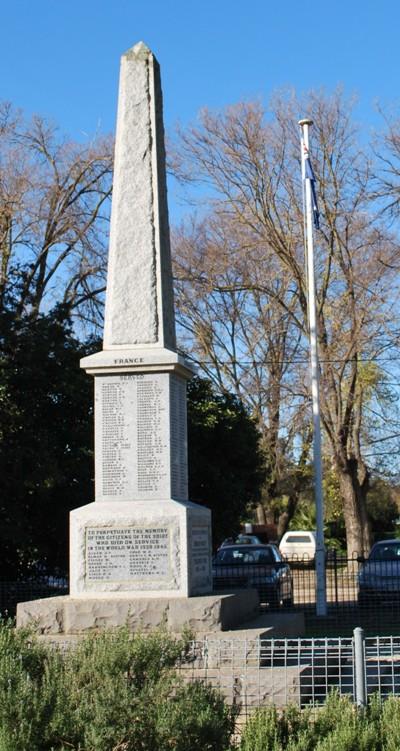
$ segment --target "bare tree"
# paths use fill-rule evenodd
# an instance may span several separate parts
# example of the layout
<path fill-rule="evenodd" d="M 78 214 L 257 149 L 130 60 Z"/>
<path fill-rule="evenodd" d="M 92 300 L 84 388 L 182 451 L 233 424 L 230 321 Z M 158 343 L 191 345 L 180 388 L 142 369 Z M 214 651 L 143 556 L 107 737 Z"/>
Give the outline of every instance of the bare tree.
<path fill-rule="evenodd" d="M 244 245 L 243 230 L 236 237 L 231 222 L 224 222 L 223 216 L 198 223 L 191 223 L 174 234 L 175 270 L 178 315 L 184 346 L 201 365 L 202 369 L 222 391 L 234 392 L 248 407 L 258 423 L 268 473 L 263 493 L 263 502 L 257 509 L 258 520 L 272 522 L 279 516 L 279 534 L 283 534 L 295 511 L 300 493 L 308 477 L 304 470 L 310 450 L 309 429 L 305 416 L 303 394 L 297 394 L 297 382 L 293 381 L 291 366 L 294 358 L 303 356 L 300 337 L 292 319 L 298 302 L 292 292 L 289 275 L 278 279 L 277 268 L 264 269 L 262 251 L 251 243 Z M 283 509 L 278 507 L 277 497 L 287 499 Z M 284 302 L 287 310 L 276 304 L 276 296 Z M 304 447 L 300 452 L 293 449 L 296 442 Z M 267 278 L 270 289 L 266 289 Z"/>
<path fill-rule="evenodd" d="M 312 92 L 306 99 L 275 97 L 268 119 L 260 104 L 240 104 L 221 113 L 202 112 L 200 125 L 180 132 L 172 163 L 176 175 L 189 186 L 196 180 L 202 183 L 199 195 L 208 227 L 223 234 L 225 251 L 224 282 L 218 280 L 222 245 L 214 242 L 214 267 L 204 250 L 204 231 L 190 236 L 191 252 L 180 235 L 177 243 L 179 287 L 183 324 L 193 337 L 193 349 L 202 364 L 218 378 L 227 376 L 226 359 L 231 361 L 231 383 L 233 356 L 227 357 L 227 348 L 232 342 L 232 317 L 215 305 L 216 295 L 235 301 L 235 333 L 241 329 L 241 345 L 236 344 L 235 367 L 240 388 L 268 428 L 275 422 L 272 413 L 268 414 L 268 399 L 276 379 L 274 404 L 279 413 L 279 438 L 285 440 L 291 411 L 285 397 L 289 385 L 299 416 L 309 407 L 307 362 L 307 280 L 305 275 L 298 125 L 298 113 L 306 113 L 314 120 L 313 147 L 322 220 L 317 242 L 316 268 L 318 283 L 317 306 L 321 377 L 321 414 L 325 437 L 325 452 L 330 455 L 338 476 L 343 503 L 349 553 L 369 551 L 371 537 L 365 501 L 371 472 L 363 456 L 375 428 L 367 413 L 378 387 L 377 378 L 366 386 L 366 367 L 397 352 L 399 338 L 395 312 L 398 304 L 398 281 L 392 270 L 399 257 L 399 245 L 384 226 L 374 200 L 371 179 L 371 154 L 360 148 L 351 116 L 351 104 L 338 92 L 329 98 Z M 255 316 L 258 348 L 250 366 L 251 379 L 246 380 L 241 370 L 254 332 L 248 320 Z M 255 360 L 273 363 L 276 349 L 278 368 L 256 372 Z M 285 330 L 287 339 L 279 340 Z"/>
<path fill-rule="evenodd" d="M 69 311 L 77 312 L 92 322 L 101 318 L 101 293 L 104 288 L 105 260 L 105 224 L 108 220 L 108 204 L 111 191 L 112 143 L 110 138 L 96 138 L 90 143 L 81 145 L 61 138 L 55 127 L 40 117 L 33 117 L 29 123 L 8 104 L 1 104 L 0 110 L 0 309 L 5 304 L 6 296 L 11 294 L 16 300 L 17 315 L 28 314 L 33 317 L 57 303 L 63 303 Z"/>

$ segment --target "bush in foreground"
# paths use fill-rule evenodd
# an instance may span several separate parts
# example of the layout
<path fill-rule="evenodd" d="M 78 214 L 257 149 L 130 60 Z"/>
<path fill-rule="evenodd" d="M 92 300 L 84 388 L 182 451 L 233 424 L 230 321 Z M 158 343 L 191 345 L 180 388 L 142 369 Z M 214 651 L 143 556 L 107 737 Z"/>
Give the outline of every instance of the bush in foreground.
<path fill-rule="evenodd" d="M 156 632 L 148 636 L 131 635 L 125 628 L 86 638 L 65 654 L 38 644 L 29 634 L 3 626 L 0 630 L 0 751 L 189 751 L 227 751 L 233 730 L 234 714 L 224 703 L 219 693 L 203 683 L 184 684 L 175 667 L 178 661 L 185 658 L 187 639 L 174 640 L 164 632 Z"/>
<path fill-rule="evenodd" d="M 38 643 L 28 632 L 18 631 L 9 626 L 0 626 L 0 751 L 226 751 L 233 750 L 232 739 L 236 712 L 226 706 L 218 691 L 200 682 L 185 683 L 176 668 L 178 663 L 187 658 L 189 639 L 184 636 L 177 641 L 161 630 L 148 636 L 131 634 L 124 628 L 85 638 L 64 654 Z M 236 745 L 237 751 L 400 751 L 400 700 L 392 696 L 382 703 L 378 696 L 373 697 L 366 709 L 358 710 L 349 698 L 332 693 L 324 704 L 317 708 L 301 710 L 293 705 L 281 711 L 272 706 L 260 708 L 248 720 Z"/>
<path fill-rule="evenodd" d="M 274 707 L 260 708 L 247 722 L 240 743 L 240 751 L 400 751 L 400 700 L 393 696 L 382 703 L 376 695 L 365 710 L 358 710 L 349 698 L 332 693 L 324 705 L 313 710 L 301 710 L 296 707 L 289 707 L 279 713 Z"/>

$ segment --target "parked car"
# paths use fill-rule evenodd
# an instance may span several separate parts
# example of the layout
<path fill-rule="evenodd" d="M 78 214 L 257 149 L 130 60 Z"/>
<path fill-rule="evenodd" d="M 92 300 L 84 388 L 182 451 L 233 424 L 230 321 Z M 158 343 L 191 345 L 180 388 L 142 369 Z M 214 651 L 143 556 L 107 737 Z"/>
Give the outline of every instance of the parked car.
<path fill-rule="evenodd" d="M 229 545 L 237 544 L 262 544 L 260 539 L 255 535 L 243 533 L 237 535 L 236 538 L 231 537 L 224 539 L 219 548 L 225 547 Z"/>
<path fill-rule="evenodd" d="M 250 544 L 235 544 L 222 546 L 214 556 L 212 565 L 214 590 L 225 590 L 249 588 L 257 589 L 261 602 L 268 603 L 274 607 L 279 605 L 290 606 L 293 602 L 293 587 L 290 567 L 283 559 L 277 547 L 271 544 Z"/>
<path fill-rule="evenodd" d="M 289 531 L 284 534 L 280 542 L 279 547 L 280 552 L 285 559 L 292 562 L 298 562 L 311 563 L 315 560 L 316 544 L 316 535 L 314 531 L 297 530 L 295 531 Z"/>
<path fill-rule="evenodd" d="M 382 602 L 386 601 L 390 603 L 400 596 L 400 539 L 392 539 L 378 542 L 374 544 L 366 561 L 359 559 L 362 564 L 358 576 L 358 583 L 359 587 L 358 598 L 358 602 L 361 607 L 369 605 L 375 605 L 377 601 Z"/>

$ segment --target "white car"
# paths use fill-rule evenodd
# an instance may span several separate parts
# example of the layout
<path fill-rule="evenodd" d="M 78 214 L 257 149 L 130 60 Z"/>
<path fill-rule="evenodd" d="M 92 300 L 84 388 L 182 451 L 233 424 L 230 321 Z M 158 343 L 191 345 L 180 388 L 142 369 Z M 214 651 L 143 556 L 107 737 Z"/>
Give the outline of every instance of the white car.
<path fill-rule="evenodd" d="M 316 544 L 316 534 L 312 531 L 297 530 L 295 531 L 289 531 L 284 534 L 279 545 L 279 549 L 283 557 L 288 561 L 297 562 L 311 563 L 315 560 Z"/>

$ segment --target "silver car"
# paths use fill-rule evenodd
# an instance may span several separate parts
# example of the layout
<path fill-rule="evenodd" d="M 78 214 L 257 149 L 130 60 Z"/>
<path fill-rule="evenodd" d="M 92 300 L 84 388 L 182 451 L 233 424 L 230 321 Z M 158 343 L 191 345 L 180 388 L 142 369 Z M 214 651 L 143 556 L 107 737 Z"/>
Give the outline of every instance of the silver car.
<path fill-rule="evenodd" d="M 280 605 L 289 606 L 293 605 L 293 591 L 291 571 L 289 566 L 283 559 L 277 547 L 271 544 L 241 544 L 237 545 L 225 545 L 219 549 L 213 559 L 212 568 L 214 590 L 225 590 L 248 588 L 255 588 L 259 594 L 260 602 L 268 603 L 272 608 Z"/>
<path fill-rule="evenodd" d="M 361 607 L 372 605 L 378 601 L 382 603 L 385 601 L 392 603 L 395 598 L 400 596 L 400 540 L 393 539 L 378 542 L 374 544 L 368 558 L 363 564 L 358 575 L 358 583 L 359 587 L 358 602 Z"/>

